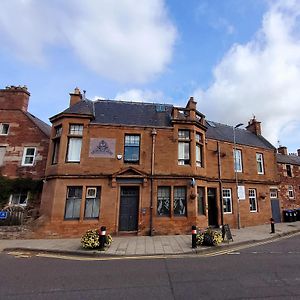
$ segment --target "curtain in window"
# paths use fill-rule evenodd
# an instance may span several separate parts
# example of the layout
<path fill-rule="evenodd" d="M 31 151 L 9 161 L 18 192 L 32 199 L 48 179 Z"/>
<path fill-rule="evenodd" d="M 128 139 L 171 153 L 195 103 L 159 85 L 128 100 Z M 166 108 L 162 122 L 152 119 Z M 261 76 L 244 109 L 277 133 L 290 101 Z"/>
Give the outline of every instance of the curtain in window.
<path fill-rule="evenodd" d="M 78 162 L 79 160 L 80 162 L 81 147 L 82 143 L 82 139 L 80 138 L 70 138 L 69 141 L 68 150 L 67 161 L 73 162 L 72 161 Z"/>
<path fill-rule="evenodd" d="M 178 159 L 187 160 L 189 159 L 189 143 L 183 142 L 179 142 L 178 145 Z"/>

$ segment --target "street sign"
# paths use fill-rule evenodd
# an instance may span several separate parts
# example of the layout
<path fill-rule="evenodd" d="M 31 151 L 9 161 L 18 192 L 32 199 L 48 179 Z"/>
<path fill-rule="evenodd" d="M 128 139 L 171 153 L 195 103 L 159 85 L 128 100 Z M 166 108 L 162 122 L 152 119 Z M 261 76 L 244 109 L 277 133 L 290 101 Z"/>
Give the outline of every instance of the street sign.
<path fill-rule="evenodd" d="M 0 219 L 6 219 L 8 214 L 6 211 L 0 211 Z"/>

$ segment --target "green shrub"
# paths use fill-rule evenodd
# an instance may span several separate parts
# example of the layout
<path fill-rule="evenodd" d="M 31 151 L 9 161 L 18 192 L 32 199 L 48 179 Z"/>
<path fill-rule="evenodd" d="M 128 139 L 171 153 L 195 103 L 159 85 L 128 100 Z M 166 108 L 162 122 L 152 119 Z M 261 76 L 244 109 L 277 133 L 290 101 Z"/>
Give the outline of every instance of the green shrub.
<path fill-rule="evenodd" d="M 214 246 L 219 245 L 222 241 L 222 236 L 221 232 L 208 228 L 203 232 L 198 233 L 196 237 L 196 240 L 197 246 L 203 245 L 204 246 Z"/>
<path fill-rule="evenodd" d="M 96 249 L 100 247 L 99 238 L 99 229 L 89 229 L 81 238 L 81 243 L 83 248 L 88 249 Z M 112 235 L 107 234 L 105 237 L 105 246 L 110 246 L 113 240 L 111 236 Z"/>

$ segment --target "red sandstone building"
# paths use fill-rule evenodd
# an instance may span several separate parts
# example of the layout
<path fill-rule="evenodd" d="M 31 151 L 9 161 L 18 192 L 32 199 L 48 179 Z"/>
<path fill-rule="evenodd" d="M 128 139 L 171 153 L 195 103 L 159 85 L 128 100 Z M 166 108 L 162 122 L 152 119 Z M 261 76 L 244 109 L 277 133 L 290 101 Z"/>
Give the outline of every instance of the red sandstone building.
<path fill-rule="evenodd" d="M 14 179 L 27 179 L 41 181 L 44 177 L 46 162 L 48 151 L 50 133 L 51 127 L 27 111 L 28 107 L 30 93 L 28 91 L 26 87 L 20 87 L 10 86 L 0 90 L 0 175 L 3 180 L 10 180 L 16 188 L 8 195 L 6 204 L 13 205 L 19 205 L 24 207 L 35 202 L 39 202 L 41 194 L 37 193 L 30 193 L 26 185 L 29 181 L 22 182 L 21 180 L 13 182 Z M 4 186 L 1 193 L 4 194 Z"/>
<path fill-rule="evenodd" d="M 300 149 L 298 149 L 297 154 L 288 154 L 287 147 L 279 147 L 278 149 L 277 160 L 278 172 L 280 176 L 280 183 L 278 192 L 281 204 L 281 209 L 283 210 L 300 208 Z"/>
<path fill-rule="evenodd" d="M 72 236 L 82 234 L 85 230 L 105 225 L 110 233 L 163 234 L 189 233 L 192 225 L 202 228 L 209 226 L 219 226 L 227 223 L 233 227 L 243 227 L 268 222 L 271 214 L 270 188 L 278 185 L 276 166 L 276 149 L 261 136 L 260 123 L 252 119 L 245 130 L 206 120 L 204 115 L 196 110 L 196 103 L 191 97 L 184 109 L 164 104 L 140 103 L 106 100 L 90 101 L 81 95 L 80 90 L 76 88 L 70 99 L 70 108 L 50 118 L 52 125 L 51 139 L 46 170 L 46 181 L 43 192 L 41 210 L 44 217 L 44 232 L 55 232 L 61 235 Z M 237 198 L 237 190 L 239 190 L 239 202 Z"/>

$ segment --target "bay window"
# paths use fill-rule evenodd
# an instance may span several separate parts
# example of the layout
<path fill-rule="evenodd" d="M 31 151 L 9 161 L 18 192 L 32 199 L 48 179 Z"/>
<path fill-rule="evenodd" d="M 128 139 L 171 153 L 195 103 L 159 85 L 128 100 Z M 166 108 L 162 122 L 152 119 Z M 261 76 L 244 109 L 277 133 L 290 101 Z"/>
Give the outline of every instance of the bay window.
<path fill-rule="evenodd" d="M 82 145 L 82 143 L 83 125 L 73 124 L 71 124 L 69 128 L 68 145 L 67 158 L 67 162 L 80 162 L 81 149 Z"/>
<path fill-rule="evenodd" d="M 179 130 L 178 133 L 178 165 L 189 165 L 190 163 L 190 134 L 189 130 Z"/>

